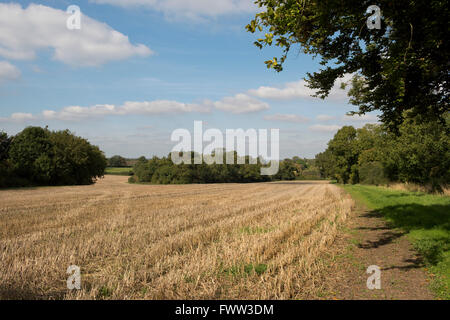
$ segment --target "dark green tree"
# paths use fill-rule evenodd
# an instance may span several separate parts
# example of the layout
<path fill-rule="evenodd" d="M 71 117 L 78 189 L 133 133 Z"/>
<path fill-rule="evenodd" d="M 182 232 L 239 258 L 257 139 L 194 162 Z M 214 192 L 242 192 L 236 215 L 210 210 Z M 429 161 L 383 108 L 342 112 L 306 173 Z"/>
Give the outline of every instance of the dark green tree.
<path fill-rule="evenodd" d="M 328 148 L 327 150 L 323 152 L 316 155 L 316 163 L 319 169 L 320 174 L 322 178 L 329 178 L 333 177 L 334 171 L 334 158 L 330 150 Z"/>
<path fill-rule="evenodd" d="M 9 150 L 11 143 L 11 137 L 8 137 L 7 133 L 1 132 L 0 133 L 0 188 L 2 187 L 6 187 L 10 178 L 10 168 L 8 160 L 9 154 Z"/>
<path fill-rule="evenodd" d="M 156 157 L 154 157 L 148 161 L 144 160 L 146 158 L 140 158 L 140 159 L 135 165 L 133 170 L 137 182 L 151 182 L 152 180 L 153 175 L 159 166 L 159 159 Z"/>
<path fill-rule="evenodd" d="M 53 148 L 53 168 L 54 172 L 52 177 L 51 184 L 56 185 L 90 184 L 94 182 L 96 178 L 103 176 L 107 162 L 105 156 L 96 146 L 92 146 L 87 140 L 74 135 L 68 130 L 51 132 L 50 138 Z"/>
<path fill-rule="evenodd" d="M 392 129 L 396 129 L 403 121 L 405 115 L 404 110 L 410 110 L 407 116 L 414 117 L 420 114 L 423 121 L 437 120 L 444 124 L 444 113 L 449 110 L 449 93 L 450 89 L 449 72 L 450 51 L 448 38 L 449 22 L 449 7 L 447 1 L 437 0 L 380 0 L 375 3 L 382 9 L 382 22 L 381 29 L 368 30 L 366 22 L 371 13 L 365 12 L 374 1 L 348 0 L 335 1 L 327 0 L 255 0 L 263 9 L 247 27 L 250 32 L 266 32 L 255 43 L 259 48 L 274 45 L 284 50 L 281 57 L 266 61 L 268 67 L 280 71 L 291 48 L 299 46 L 303 53 L 319 57 L 322 67 L 318 72 L 308 73 L 307 81 L 310 87 L 316 90 L 317 96 L 325 98 L 338 78 L 348 74 L 354 75 L 350 90 L 351 102 L 359 107 L 360 114 L 376 110 L 382 111 L 381 120 Z"/>
<path fill-rule="evenodd" d="M 356 129 L 351 126 L 345 126 L 337 132 L 332 140 L 328 143 L 328 147 L 332 155 L 333 155 L 334 165 L 333 173 L 335 178 L 342 183 L 355 182 L 354 178 L 350 181 L 355 172 L 355 166 L 357 165 L 359 154 L 359 149 L 356 143 L 357 132 Z"/>
<path fill-rule="evenodd" d="M 9 151 L 9 158 L 15 174 L 34 183 L 41 184 L 49 184 L 53 174 L 52 161 L 53 151 L 52 144 L 50 140 L 50 130 L 37 127 L 28 127 L 18 134 L 14 138 Z"/>
<path fill-rule="evenodd" d="M 4 161 L 7 160 L 8 156 L 8 154 L 12 138 L 10 137 L 8 137 L 7 133 L 3 132 L 0 132 L 0 161 Z"/>
<path fill-rule="evenodd" d="M 385 164 L 386 169 L 392 180 L 417 183 L 423 185 L 430 185 L 432 189 L 440 191 L 442 186 L 450 184 L 450 133 L 447 128 L 450 126 L 439 125 L 435 123 L 425 122 L 415 119 L 407 119 L 400 127 L 400 136 L 392 136 L 392 140 L 389 145 L 385 146 L 386 151 Z M 447 122 L 450 118 L 447 115 Z"/>
<path fill-rule="evenodd" d="M 30 184 L 35 185 L 63 185 L 86 184 L 92 183 L 99 177 L 103 176 L 106 165 L 106 159 L 103 153 L 96 146 L 92 146 L 87 140 L 76 136 L 67 130 L 54 132 L 50 131 L 46 128 L 34 127 L 28 127 L 13 138 L 8 153 L 7 163 L 10 168 L 10 174 L 7 184 L 11 186 L 18 186 Z"/>
<path fill-rule="evenodd" d="M 118 155 L 116 155 L 112 157 L 108 160 L 108 166 L 111 167 L 127 167 L 127 160 L 124 158 Z"/>

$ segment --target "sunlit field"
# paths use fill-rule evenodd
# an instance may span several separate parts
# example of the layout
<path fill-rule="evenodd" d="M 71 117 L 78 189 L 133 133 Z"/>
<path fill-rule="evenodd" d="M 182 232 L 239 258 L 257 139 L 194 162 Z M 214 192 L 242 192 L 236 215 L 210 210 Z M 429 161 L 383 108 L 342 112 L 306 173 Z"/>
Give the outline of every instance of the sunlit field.
<path fill-rule="evenodd" d="M 322 270 L 321 255 L 334 240 L 339 226 L 350 212 L 353 202 L 341 189 L 326 182 L 284 182 L 249 184 L 183 185 L 134 185 L 126 183 L 127 177 L 107 176 L 94 185 L 71 187 L 48 187 L 0 191 L 0 299 L 21 298 L 44 299 L 284 299 L 313 298 L 321 284 L 319 279 Z M 81 290 L 67 290 L 67 267 L 74 264 L 81 268 Z"/>

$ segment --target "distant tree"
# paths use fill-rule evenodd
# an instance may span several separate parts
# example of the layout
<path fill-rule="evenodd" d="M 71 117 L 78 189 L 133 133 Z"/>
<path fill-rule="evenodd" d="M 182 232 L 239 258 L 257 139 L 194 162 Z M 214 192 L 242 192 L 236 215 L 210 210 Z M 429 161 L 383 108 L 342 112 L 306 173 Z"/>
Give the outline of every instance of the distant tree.
<path fill-rule="evenodd" d="M 322 178 L 329 178 L 333 177 L 334 179 L 334 158 L 330 150 L 328 148 L 327 150 L 323 152 L 316 155 L 316 163 L 319 169 L 320 174 Z"/>
<path fill-rule="evenodd" d="M 136 162 L 137 163 L 145 163 L 147 160 L 145 156 L 142 156 L 138 158 Z"/>
<path fill-rule="evenodd" d="M 176 178 L 178 169 L 177 166 L 172 166 L 167 164 L 157 168 L 154 174 L 153 174 L 151 182 L 155 184 L 172 184 Z"/>
<path fill-rule="evenodd" d="M 133 169 L 137 182 L 151 182 L 152 180 L 153 175 L 155 172 L 159 165 L 159 158 L 155 157 L 148 161 L 147 161 L 141 158 L 139 160 L 135 165 Z"/>
<path fill-rule="evenodd" d="M 8 180 L 10 179 L 9 174 L 10 176 L 10 169 L 9 164 L 7 160 L 9 156 L 9 150 L 11 142 L 11 138 L 5 133 L 4 132 L 0 132 L 0 187 L 6 187 L 8 184 Z"/>
<path fill-rule="evenodd" d="M 87 140 L 74 136 L 69 130 L 54 132 L 38 127 L 28 127 L 13 138 L 8 153 L 8 161 L 11 171 L 9 185 L 13 186 L 27 184 L 23 181 L 36 185 L 60 185 L 89 184 L 94 182 L 96 178 L 103 176 L 106 165 L 106 159 L 103 153 L 96 146 L 92 146 Z"/>
<path fill-rule="evenodd" d="M 8 154 L 12 138 L 10 137 L 8 137 L 7 133 L 3 132 L 0 131 L 0 161 L 4 161 L 8 158 Z"/>
<path fill-rule="evenodd" d="M 292 161 L 296 163 L 297 164 L 301 165 L 301 166 L 302 169 L 306 169 L 311 165 L 309 164 L 307 159 L 301 159 L 300 157 L 296 156 L 295 155 L 292 159 Z"/>
<path fill-rule="evenodd" d="M 96 146 L 92 146 L 87 140 L 74 135 L 68 130 L 52 132 L 50 138 L 53 148 L 53 164 L 54 172 L 52 176 L 51 184 L 58 185 L 85 184 L 91 184 L 95 179 L 104 175 L 104 171 L 107 163 L 104 154 Z"/>
<path fill-rule="evenodd" d="M 295 161 L 290 159 L 286 159 L 282 161 L 281 161 L 278 172 L 275 176 L 275 179 L 280 180 L 293 180 L 297 179 L 300 175 L 302 171 L 302 165 Z"/>
<path fill-rule="evenodd" d="M 265 176 L 261 175 L 261 170 L 263 163 L 258 159 L 253 159 L 249 156 L 241 157 L 234 151 L 226 152 L 223 150 L 219 153 L 223 155 L 223 164 L 217 163 L 208 164 L 204 162 L 200 164 L 187 163 L 176 165 L 172 162 L 170 153 L 167 157 L 160 158 L 156 157 L 149 160 L 142 158 L 137 162 L 134 168 L 134 176 L 128 180 L 132 183 L 139 182 L 150 182 L 156 184 L 189 184 L 196 183 L 200 184 L 205 183 L 243 183 L 260 182 L 284 179 L 289 180 L 300 179 L 302 171 L 302 163 L 307 161 L 299 158 L 281 161 L 279 174 L 275 176 Z M 190 152 L 191 159 L 201 156 L 193 152 Z M 235 162 L 231 164 L 226 164 L 227 156 Z M 318 169 L 314 168 L 317 170 L 314 178 L 319 176 Z M 214 153 L 208 156 L 216 155 L 220 158 L 219 154 Z M 238 165 L 238 159 L 244 162 Z M 221 162 L 219 158 L 216 158 L 217 162 Z M 203 159 L 208 158 L 204 154 Z"/>
<path fill-rule="evenodd" d="M 53 174 L 52 161 L 53 151 L 52 144 L 50 140 L 50 131 L 39 127 L 28 127 L 16 136 L 11 144 L 9 152 L 9 156 L 14 172 L 20 177 L 25 178 L 34 183 L 41 184 L 49 184 Z"/>
<path fill-rule="evenodd" d="M 363 128 L 357 129 L 357 135 L 355 143 L 355 148 L 358 153 L 358 160 L 357 164 L 353 165 L 352 170 L 351 183 L 357 183 L 374 184 L 379 185 L 387 182 L 386 171 L 383 164 L 386 158 L 384 146 L 388 145 L 390 141 L 387 136 L 386 132 L 382 126 L 374 124 L 366 124 Z"/>
<path fill-rule="evenodd" d="M 318 168 L 316 167 L 313 167 L 303 170 L 299 178 L 297 179 L 306 180 L 320 180 L 322 177 L 320 172 Z"/>
<path fill-rule="evenodd" d="M 261 166 L 259 165 L 245 164 L 241 166 L 240 171 L 240 177 L 241 177 L 239 182 L 247 182 L 245 183 L 254 182 L 258 182 L 265 181 L 265 177 L 260 175 Z"/>
<path fill-rule="evenodd" d="M 356 129 L 351 126 L 345 126 L 337 132 L 332 140 L 328 144 L 328 148 L 333 156 L 333 160 L 335 161 L 333 170 L 334 176 L 340 183 L 348 183 L 355 173 L 355 165 L 357 165 L 359 154 L 359 149 L 356 143 L 357 133 Z"/>
<path fill-rule="evenodd" d="M 343 183 L 385 184 L 391 181 L 407 182 L 430 186 L 432 190 L 441 191 L 442 187 L 450 184 L 450 139 L 449 124 L 442 124 L 424 121 L 415 117 L 404 116 L 406 120 L 399 126 L 399 134 L 394 134 L 381 125 L 367 125 L 357 130 L 352 127 L 343 127 L 329 143 L 326 152 L 316 155 L 316 161 L 324 177 L 336 178 Z M 446 114 L 446 121 L 450 121 L 450 115 Z"/>
<path fill-rule="evenodd" d="M 108 166 L 111 167 L 127 167 L 127 160 L 124 158 L 118 155 L 114 155 L 116 156 L 111 157 L 108 162 Z"/>

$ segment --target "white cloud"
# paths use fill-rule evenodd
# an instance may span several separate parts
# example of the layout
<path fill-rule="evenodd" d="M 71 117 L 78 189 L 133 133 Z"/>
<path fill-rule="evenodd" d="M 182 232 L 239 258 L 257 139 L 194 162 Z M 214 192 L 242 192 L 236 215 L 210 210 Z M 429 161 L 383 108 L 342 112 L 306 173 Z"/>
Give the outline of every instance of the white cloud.
<path fill-rule="evenodd" d="M 14 113 L 9 117 L 8 118 L 0 117 L 0 122 L 5 123 L 22 123 L 31 121 L 35 119 L 35 117 L 30 113 L 22 113 L 18 112 L 20 113 Z"/>
<path fill-rule="evenodd" d="M 76 106 L 71 106 L 65 107 L 59 111 L 51 110 L 45 110 L 41 113 L 37 115 L 33 115 L 29 113 L 14 113 L 8 118 L 0 118 L 4 122 L 10 121 L 13 122 L 26 122 L 30 120 L 51 120 L 74 121 L 78 121 L 91 118 L 95 118 L 113 115 L 147 115 L 170 114 L 175 114 L 197 112 L 210 112 L 210 106 L 203 104 L 187 104 L 174 101 L 160 100 L 152 101 L 135 102 L 129 101 L 120 106 L 110 105 L 96 105 L 88 107 Z"/>
<path fill-rule="evenodd" d="M 13 121 L 13 122 L 33 120 L 50 120 L 79 121 L 84 119 L 114 115 L 149 115 L 172 114 L 195 113 L 205 113 L 210 112 L 212 108 L 237 114 L 254 112 L 269 109 L 269 105 L 243 94 L 239 94 L 233 97 L 226 97 L 219 101 L 214 102 L 206 100 L 200 103 L 184 103 L 176 101 L 165 100 L 145 101 L 127 101 L 122 105 L 118 106 L 107 104 L 96 105 L 88 107 L 76 106 L 67 106 L 58 111 L 52 110 L 45 110 L 37 115 L 17 113 L 8 118 L 0 118 L 1 121 Z"/>
<path fill-rule="evenodd" d="M 266 103 L 253 98 L 245 94 L 238 94 L 233 97 L 227 97 L 219 101 L 213 103 L 214 107 L 220 110 L 230 112 L 236 114 L 240 114 L 247 113 L 256 112 L 269 109 L 269 105 Z"/>
<path fill-rule="evenodd" d="M 379 122 L 379 117 L 374 114 L 366 114 L 362 115 L 354 115 L 352 116 L 344 115 L 341 120 L 347 123 L 375 123 Z"/>
<path fill-rule="evenodd" d="M 305 117 L 299 115 L 291 114 L 275 114 L 273 115 L 268 115 L 264 117 L 265 120 L 274 121 L 290 122 L 297 123 L 304 123 L 309 121 L 309 119 Z"/>
<path fill-rule="evenodd" d="M 327 121 L 334 120 L 335 118 L 335 116 L 327 115 L 319 115 L 315 118 L 317 118 L 317 120 L 322 121 Z"/>
<path fill-rule="evenodd" d="M 64 63 L 75 66 L 96 66 L 112 61 L 125 59 L 135 56 L 145 57 L 151 55 L 152 51 L 146 46 L 142 44 L 133 45 L 129 41 L 128 37 L 110 27 L 87 16 L 81 15 L 81 30 L 69 30 L 65 24 L 70 15 L 63 11 L 42 5 L 30 4 L 27 8 L 23 8 L 18 4 L 11 3 L 7 4 L 1 3 L 0 8 L 0 55 L 8 59 L 25 60 L 35 59 L 38 50 L 53 49 L 53 58 Z"/>
<path fill-rule="evenodd" d="M 33 119 L 33 115 L 30 113 L 14 113 L 11 115 L 11 119 L 14 121 L 23 122 L 21 121 L 31 120 Z"/>
<path fill-rule="evenodd" d="M 62 120 L 73 121 L 85 119 L 91 117 L 95 117 L 109 115 L 117 113 L 117 108 L 113 105 L 96 105 L 89 107 L 73 106 L 69 106 L 64 108 L 60 111 L 48 110 L 44 110 L 41 115 L 42 118 L 48 120 Z"/>
<path fill-rule="evenodd" d="M 98 117 L 110 115 L 146 115 L 169 114 L 196 112 L 208 112 L 210 109 L 205 106 L 193 104 L 186 104 L 175 101 L 161 100 L 155 101 L 129 101 L 118 107 L 113 105 L 97 105 L 89 107 L 73 106 L 65 107 L 60 111 L 46 110 L 42 112 L 42 118 L 50 120 L 58 120 L 75 121 L 93 117 Z"/>
<path fill-rule="evenodd" d="M 21 73 L 18 68 L 6 61 L 0 61 L 0 83 L 5 82 L 3 81 L 15 80 L 21 77 Z"/>
<path fill-rule="evenodd" d="M 345 125 L 352 125 L 357 128 L 359 128 L 368 123 L 376 123 L 379 121 L 377 116 L 374 114 L 367 114 L 362 116 L 354 115 L 356 116 L 349 116 L 345 115 L 341 117 L 339 122 L 342 125 L 330 125 L 316 124 L 309 127 L 310 130 L 317 132 L 327 132 L 332 133 L 337 131 Z M 317 116 L 317 120 L 325 121 L 334 120 L 336 117 L 325 115 L 321 115 Z"/>
<path fill-rule="evenodd" d="M 314 131 L 321 132 L 334 132 L 339 130 L 342 126 L 336 125 L 321 125 L 318 124 L 314 125 L 309 127 L 309 128 Z"/>
<path fill-rule="evenodd" d="M 257 7 L 253 2 L 253 0 L 91 0 L 91 2 L 102 4 L 107 4 L 124 7 L 144 7 L 155 11 L 162 12 L 166 17 L 178 19 L 185 18 L 192 20 L 197 20 L 207 18 L 212 18 L 224 15 L 228 15 L 246 13 L 252 13 L 256 11 Z"/>
<path fill-rule="evenodd" d="M 210 110 L 208 106 L 201 104 L 188 104 L 175 101 L 163 100 L 156 100 L 158 101 L 134 102 L 126 102 L 123 106 L 118 109 L 118 114 L 150 114 L 173 113 L 179 113 L 202 112 L 209 112 Z"/>
<path fill-rule="evenodd" d="M 283 88 L 278 88 L 272 87 L 262 86 L 257 89 L 249 90 L 249 94 L 257 97 L 262 98 L 278 100 L 284 100 L 302 98 L 310 98 L 314 91 L 306 87 L 306 83 L 303 79 L 302 81 L 286 83 Z"/>
<path fill-rule="evenodd" d="M 305 80 L 299 80 L 301 81 L 287 83 L 281 88 L 262 86 L 257 89 L 249 90 L 247 94 L 260 98 L 278 100 L 307 99 L 314 99 L 313 95 L 315 94 L 315 90 L 308 88 Z M 347 82 L 351 79 L 352 75 L 345 75 L 345 76 L 336 80 L 335 84 L 331 90 L 329 95 L 326 99 L 337 100 L 347 100 L 347 90 L 340 89 L 343 82 Z"/>

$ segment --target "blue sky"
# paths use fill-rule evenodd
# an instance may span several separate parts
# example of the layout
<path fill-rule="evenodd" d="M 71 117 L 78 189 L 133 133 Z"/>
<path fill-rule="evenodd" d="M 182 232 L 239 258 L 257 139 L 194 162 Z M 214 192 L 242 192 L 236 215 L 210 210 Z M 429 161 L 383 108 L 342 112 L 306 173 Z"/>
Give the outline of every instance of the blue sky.
<path fill-rule="evenodd" d="M 312 99 L 302 80 L 306 73 L 318 70 L 318 61 L 294 51 L 289 57 L 282 73 L 266 69 L 264 61 L 281 53 L 275 47 L 260 51 L 253 44 L 256 36 L 246 32 L 245 27 L 257 10 L 250 1 L 240 0 L 126 0 L 55 1 L 0 1 L 0 129 L 14 135 L 28 125 L 48 125 L 50 129 L 69 129 L 96 144 L 109 156 L 116 154 L 132 157 L 168 154 L 175 143 L 170 141 L 171 132 L 178 128 L 193 129 L 193 120 L 203 120 L 206 127 L 223 129 L 280 128 L 280 152 L 282 157 L 300 156 L 311 157 L 325 149 L 327 142 L 342 125 L 350 124 L 358 127 L 377 120 L 373 114 L 357 119 L 344 116 L 355 106 L 348 105 L 344 90 L 334 89 L 328 100 Z M 80 30 L 68 30 L 65 22 L 70 15 L 65 12 L 68 6 L 74 4 L 80 7 L 82 14 Z"/>

